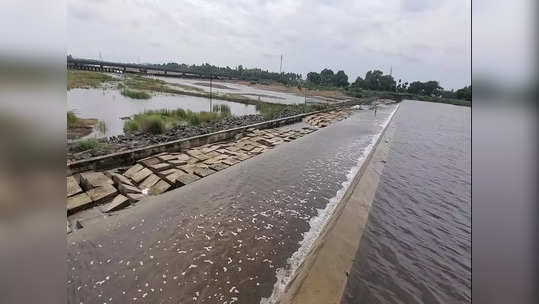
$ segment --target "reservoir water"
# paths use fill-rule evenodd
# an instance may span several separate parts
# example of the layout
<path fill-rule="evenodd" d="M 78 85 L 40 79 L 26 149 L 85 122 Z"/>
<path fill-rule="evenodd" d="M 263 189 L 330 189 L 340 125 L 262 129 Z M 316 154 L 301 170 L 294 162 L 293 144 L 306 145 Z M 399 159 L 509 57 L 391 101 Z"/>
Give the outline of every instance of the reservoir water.
<path fill-rule="evenodd" d="M 359 247 L 341 303 L 470 303 L 471 297 L 471 109 L 467 107 L 412 101 L 404 101 L 401 105 L 390 127 L 395 129 L 388 157 L 371 209 L 368 222 Z"/>

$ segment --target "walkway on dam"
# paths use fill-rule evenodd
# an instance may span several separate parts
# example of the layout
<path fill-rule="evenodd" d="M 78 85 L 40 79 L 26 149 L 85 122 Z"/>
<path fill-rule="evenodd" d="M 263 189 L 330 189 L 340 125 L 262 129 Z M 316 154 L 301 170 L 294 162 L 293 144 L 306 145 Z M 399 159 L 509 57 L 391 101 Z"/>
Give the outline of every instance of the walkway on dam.
<path fill-rule="evenodd" d="M 68 273 L 67 290 L 69 303 L 256 303 L 271 296 L 277 281 L 285 284 L 290 264 L 297 265 L 306 253 L 324 219 L 324 207 L 327 213 L 338 200 L 344 184 L 349 182 L 367 148 L 371 146 L 373 139 L 379 132 L 395 106 L 379 107 L 376 117 L 372 111 L 359 111 L 347 119 L 264 153 L 191 184 L 158 196 L 147 198 L 132 207 L 68 235 Z"/>

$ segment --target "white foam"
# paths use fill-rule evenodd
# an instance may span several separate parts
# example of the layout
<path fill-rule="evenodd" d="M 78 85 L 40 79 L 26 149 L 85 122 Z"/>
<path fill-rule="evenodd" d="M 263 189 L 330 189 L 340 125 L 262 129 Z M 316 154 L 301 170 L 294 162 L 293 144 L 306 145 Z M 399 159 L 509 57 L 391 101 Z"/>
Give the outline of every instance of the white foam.
<path fill-rule="evenodd" d="M 317 210 L 318 214 L 309 220 L 310 230 L 303 234 L 303 239 L 299 242 L 300 246 L 296 252 L 294 252 L 287 262 L 287 267 L 277 269 L 276 274 L 277 280 L 274 286 L 273 291 L 270 297 L 261 299 L 260 304 L 271 304 L 276 303 L 290 281 L 294 276 L 297 269 L 301 264 L 330 218 L 339 202 L 341 201 L 348 188 L 380 136 L 387 126 L 399 106 L 398 104 L 393 111 L 383 124 L 382 130 L 377 134 L 371 137 L 369 144 L 364 150 L 357 162 L 355 166 L 350 169 L 346 177 L 346 181 L 343 182 L 340 190 L 336 193 L 335 197 L 331 198 L 325 208 Z"/>

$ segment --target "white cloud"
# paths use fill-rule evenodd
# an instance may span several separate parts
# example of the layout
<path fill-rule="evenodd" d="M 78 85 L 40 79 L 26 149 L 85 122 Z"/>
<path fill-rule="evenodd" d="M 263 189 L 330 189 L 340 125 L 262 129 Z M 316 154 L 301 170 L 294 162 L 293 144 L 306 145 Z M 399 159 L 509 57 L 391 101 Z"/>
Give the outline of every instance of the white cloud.
<path fill-rule="evenodd" d="M 392 65 L 395 77 L 410 80 L 439 80 L 445 88 L 458 88 L 470 83 L 470 2 L 465 0 L 451 1 L 399 0 L 377 1 L 307 1 L 297 0 L 258 1 L 236 0 L 202 1 L 185 0 L 141 1 L 99 1 L 69 0 L 68 5 L 68 52 L 77 57 L 97 58 L 100 51 L 107 60 L 151 62 L 175 61 L 189 64 L 207 62 L 218 65 L 258 67 L 275 71 L 279 70 L 279 56 L 284 53 L 284 70 L 305 74 L 327 67 L 337 70 L 344 69 L 351 80 L 371 69 L 377 68 L 388 72 Z"/>

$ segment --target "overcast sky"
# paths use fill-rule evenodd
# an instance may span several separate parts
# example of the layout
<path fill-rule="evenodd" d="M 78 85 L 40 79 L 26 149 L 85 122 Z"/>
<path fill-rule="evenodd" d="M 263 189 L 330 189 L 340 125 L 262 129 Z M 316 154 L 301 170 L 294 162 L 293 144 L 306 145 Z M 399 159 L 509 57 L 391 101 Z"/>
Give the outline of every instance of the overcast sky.
<path fill-rule="evenodd" d="M 99 53 L 106 60 L 129 62 L 151 63 L 174 62 L 192 64 L 208 63 L 223 66 L 235 67 L 240 64 L 246 67 L 258 67 L 279 72 L 280 54 L 284 55 L 282 70 L 304 74 L 326 68 L 345 71 L 351 82 L 371 69 L 379 69 L 389 74 L 391 66 L 394 78 L 409 81 L 438 80 L 444 88 L 459 88 L 470 84 L 471 55 L 470 0 L 370 0 L 366 1 L 314 0 L 218 0 L 214 1 L 188 0 L 68 0 L 67 21 L 67 52 L 75 57 L 99 59 Z"/>

